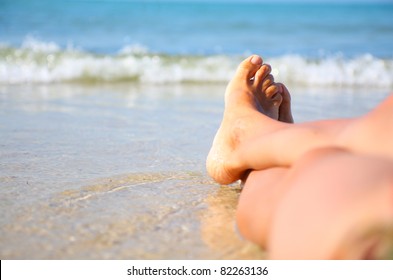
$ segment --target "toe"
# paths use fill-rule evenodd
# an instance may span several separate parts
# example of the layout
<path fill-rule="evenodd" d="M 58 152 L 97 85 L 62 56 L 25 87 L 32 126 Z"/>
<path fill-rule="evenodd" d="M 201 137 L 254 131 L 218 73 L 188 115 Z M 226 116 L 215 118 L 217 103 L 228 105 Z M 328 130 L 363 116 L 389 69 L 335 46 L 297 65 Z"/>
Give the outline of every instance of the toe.
<path fill-rule="evenodd" d="M 275 96 L 279 91 L 279 87 L 275 84 L 273 84 L 267 88 L 265 92 L 265 95 L 266 97 L 271 99 L 275 97 Z"/>
<path fill-rule="evenodd" d="M 270 86 L 274 84 L 274 77 L 270 74 L 263 80 L 262 87 L 262 91 L 265 92 L 266 92 L 266 91 Z"/>
<path fill-rule="evenodd" d="M 255 75 L 255 79 L 254 84 L 257 88 L 261 89 L 264 80 L 271 71 L 271 66 L 267 64 L 263 64 L 260 68 Z"/>
<path fill-rule="evenodd" d="M 276 92 L 278 93 L 273 94 L 271 98 L 271 100 L 274 106 L 276 107 L 280 107 L 281 103 L 282 105 L 283 98 L 280 93 Z"/>
<path fill-rule="evenodd" d="M 260 56 L 256 55 L 252 55 L 243 61 L 239 66 L 237 70 L 236 76 L 240 78 L 248 81 L 255 76 L 256 73 L 261 66 L 263 62 L 262 58 Z"/>
<path fill-rule="evenodd" d="M 285 122 L 288 123 L 294 123 L 294 121 L 291 110 L 291 97 L 287 88 L 281 83 L 275 83 L 278 88 L 278 93 L 281 97 L 282 98 L 281 103 L 279 110 L 279 121 Z"/>
<path fill-rule="evenodd" d="M 283 98 L 283 102 L 288 103 L 292 102 L 291 101 L 291 97 L 288 90 L 285 86 L 285 85 L 281 83 L 279 83 L 275 84 L 279 87 L 279 92 L 282 96 Z"/>

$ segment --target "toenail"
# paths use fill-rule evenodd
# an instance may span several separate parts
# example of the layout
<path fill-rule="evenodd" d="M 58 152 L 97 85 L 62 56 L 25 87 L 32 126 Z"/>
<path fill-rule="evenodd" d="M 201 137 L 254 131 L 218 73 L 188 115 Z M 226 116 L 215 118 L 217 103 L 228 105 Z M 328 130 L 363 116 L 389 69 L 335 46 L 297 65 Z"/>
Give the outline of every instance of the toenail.
<path fill-rule="evenodd" d="M 250 62 L 255 65 L 261 65 L 262 63 L 262 58 L 257 55 L 253 55 L 251 58 Z"/>
<path fill-rule="evenodd" d="M 269 72 L 271 72 L 271 66 L 268 64 L 264 64 L 263 67 L 264 67 L 264 71 Z"/>

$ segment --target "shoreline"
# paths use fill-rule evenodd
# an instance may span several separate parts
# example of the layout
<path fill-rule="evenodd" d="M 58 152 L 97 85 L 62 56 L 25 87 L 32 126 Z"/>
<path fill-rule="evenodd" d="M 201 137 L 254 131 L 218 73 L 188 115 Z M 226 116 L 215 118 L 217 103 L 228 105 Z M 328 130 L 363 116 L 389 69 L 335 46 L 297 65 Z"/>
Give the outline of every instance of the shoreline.
<path fill-rule="evenodd" d="M 127 84 L 90 86 L 64 85 L 36 85 L 0 86 L 0 115 L 3 121 L 0 130 L 3 140 L 0 149 L 0 183 L 1 211 L 6 214 L 0 219 L 0 248 L 2 259 L 40 259 L 127 259 L 131 258 L 158 259 L 256 259 L 265 256 L 261 250 L 239 239 L 234 230 L 234 213 L 239 190 L 237 184 L 231 187 L 219 186 L 206 176 L 204 161 L 221 118 L 225 85 L 198 85 L 134 86 Z M 388 94 L 388 90 L 362 91 L 356 89 L 342 90 L 293 88 L 292 93 L 294 117 L 297 122 L 334 116 L 349 117 L 365 113 Z"/>

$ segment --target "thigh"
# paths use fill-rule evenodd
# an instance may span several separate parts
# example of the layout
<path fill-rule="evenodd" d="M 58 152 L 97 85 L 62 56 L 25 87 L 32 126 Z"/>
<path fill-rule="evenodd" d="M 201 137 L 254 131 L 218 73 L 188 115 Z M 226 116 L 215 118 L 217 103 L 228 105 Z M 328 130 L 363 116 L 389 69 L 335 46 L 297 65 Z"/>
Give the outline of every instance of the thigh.
<path fill-rule="evenodd" d="M 342 150 L 330 148 L 311 151 L 297 162 L 286 176 L 284 184 L 287 190 L 281 199 L 272 218 L 273 222 L 269 234 L 268 247 L 272 258 L 282 258 L 286 259 L 299 258 L 306 259 L 315 258 L 319 259 L 332 258 L 365 258 L 366 254 L 375 243 L 369 238 L 365 238 L 365 233 L 372 228 L 390 226 L 393 221 L 393 162 L 382 158 L 352 154 Z"/>

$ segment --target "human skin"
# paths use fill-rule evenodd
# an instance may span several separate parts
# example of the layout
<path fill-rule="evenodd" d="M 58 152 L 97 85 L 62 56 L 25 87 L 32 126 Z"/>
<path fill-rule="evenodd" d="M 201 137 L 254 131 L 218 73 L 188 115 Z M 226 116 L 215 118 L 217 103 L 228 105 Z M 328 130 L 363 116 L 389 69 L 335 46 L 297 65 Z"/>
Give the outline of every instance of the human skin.
<path fill-rule="evenodd" d="M 239 229 L 246 238 L 268 249 L 271 258 L 374 258 L 381 253 L 382 236 L 365 235 L 370 229 L 377 229 L 381 232 L 391 232 L 393 196 L 392 162 L 393 156 L 392 144 L 393 112 L 393 95 L 375 109 L 361 118 L 320 121 L 301 124 L 292 124 L 293 120 L 290 110 L 290 94 L 282 84 L 276 84 L 263 65 L 259 56 L 252 56 L 241 63 L 235 76 L 229 84 L 225 96 L 225 109 L 222 123 L 217 133 L 207 160 L 207 171 L 218 183 L 227 184 L 242 178 L 245 182 L 237 213 L 237 221 Z M 308 222 L 299 222 L 299 217 Z M 318 246 L 322 242 L 324 246 Z"/>
<path fill-rule="evenodd" d="M 279 120 L 280 106 L 284 96 L 277 91 L 272 94 L 265 90 L 260 90 L 262 81 L 257 77 L 262 65 L 262 59 L 257 56 L 251 56 L 241 63 L 234 77 L 230 82 L 225 93 L 225 108 L 222 122 L 214 140 L 206 162 L 207 171 L 214 180 L 221 184 L 229 184 L 243 178 L 248 170 L 261 170 L 273 167 L 289 167 L 308 151 L 318 148 L 331 147 L 337 147 L 347 149 L 353 152 L 370 154 L 393 158 L 393 115 L 393 94 L 371 112 L 361 117 L 353 119 L 340 119 L 294 124 Z M 255 102 L 255 96 L 271 105 L 266 114 Z M 376 143 L 375 135 L 379 136 Z M 251 62 L 255 59 L 256 63 Z M 255 76 L 254 80 L 250 79 Z"/>
<path fill-rule="evenodd" d="M 249 240 L 268 250 L 269 258 L 276 259 L 368 259 L 383 258 L 392 242 L 393 224 L 393 161 L 382 157 L 355 154 L 338 148 L 324 148 L 310 151 L 299 160 L 290 168 L 279 167 L 261 171 L 252 171 L 245 181 L 237 209 L 237 222 L 240 233 Z M 384 240 L 387 235 L 391 240 Z M 373 230 L 379 234 L 371 234 Z"/>

